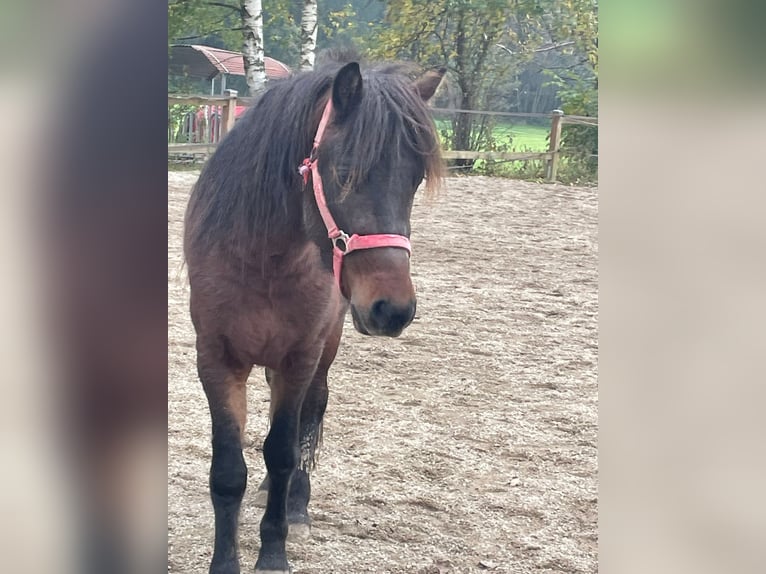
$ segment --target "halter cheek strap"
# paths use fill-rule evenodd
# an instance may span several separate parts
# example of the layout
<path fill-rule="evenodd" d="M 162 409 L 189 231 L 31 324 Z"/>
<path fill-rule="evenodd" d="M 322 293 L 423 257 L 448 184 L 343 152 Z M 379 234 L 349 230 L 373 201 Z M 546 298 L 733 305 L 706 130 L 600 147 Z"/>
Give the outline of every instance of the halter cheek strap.
<path fill-rule="evenodd" d="M 298 170 L 304 180 L 304 185 L 308 184 L 309 176 L 311 176 L 315 200 L 333 246 L 333 269 L 335 281 L 342 293 L 341 276 L 343 257 L 356 250 L 384 247 L 396 247 L 404 249 L 411 255 L 411 245 L 409 239 L 405 236 L 393 234 L 349 235 L 338 227 L 327 206 L 321 177 L 318 170 L 317 151 L 332 112 L 332 98 L 330 97 L 325 107 L 314 141 L 310 156 L 303 161 Z"/>

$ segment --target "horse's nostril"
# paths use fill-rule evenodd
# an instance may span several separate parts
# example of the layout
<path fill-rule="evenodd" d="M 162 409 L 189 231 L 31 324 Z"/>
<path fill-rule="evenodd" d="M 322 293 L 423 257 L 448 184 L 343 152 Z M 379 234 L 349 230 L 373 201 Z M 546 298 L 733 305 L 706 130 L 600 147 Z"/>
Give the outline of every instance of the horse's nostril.
<path fill-rule="evenodd" d="M 383 331 L 399 331 L 412 321 L 414 314 L 415 305 L 412 302 L 404 306 L 397 306 L 385 299 L 381 299 L 372 304 L 370 311 L 370 318 L 372 323 L 379 329 Z"/>
<path fill-rule="evenodd" d="M 382 299 L 375 302 L 371 307 L 371 316 L 373 320 L 381 326 L 384 326 L 388 321 L 391 315 L 392 307 L 388 301 Z"/>

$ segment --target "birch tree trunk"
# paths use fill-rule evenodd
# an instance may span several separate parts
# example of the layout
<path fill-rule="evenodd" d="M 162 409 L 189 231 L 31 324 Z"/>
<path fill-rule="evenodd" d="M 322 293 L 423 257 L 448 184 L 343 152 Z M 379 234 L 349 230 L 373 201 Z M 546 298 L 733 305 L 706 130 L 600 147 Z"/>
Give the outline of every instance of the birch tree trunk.
<path fill-rule="evenodd" d="M 262 0 L 240 0 L 242 11 L 243 33 L 244 37 L 243 52 L 244 64 L 246 80 L 251 96 L 255 96 L 265 90 L 266 80 L 263 43 L 263 25 Z"/>
<path fill-rule="evenodd" d="M 316 46 L 318 17 L 317 10 L 317 0 L 303 0 L 304 3 L 301 20 L 301 58 L 300 62 L 301 70 L 310 70 L 314 68 Z"/>

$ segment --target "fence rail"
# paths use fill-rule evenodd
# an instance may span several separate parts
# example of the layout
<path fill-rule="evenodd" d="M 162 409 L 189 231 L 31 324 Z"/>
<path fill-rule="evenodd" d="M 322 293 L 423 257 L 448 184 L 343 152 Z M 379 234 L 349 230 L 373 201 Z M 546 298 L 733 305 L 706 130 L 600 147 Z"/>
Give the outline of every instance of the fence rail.
<path fill-rule="evenodd" d="M 545 160 L 549 160 L 553 157 L 553 152 L 502 152 L 488 151 L 490 152 L 477 151 L 443 150 L 442 155 L 444 159 L 474 160 L 478 159 L 492 161 L 520 161 L 540 159 Z"/>
<path fill-rule="evenodd" d="M 546 161 L 546 180 L 555 182 L 559 161 L 562 154 L 560 147 L 562 125 L 579 125 L 598 126 L 598 117 L 566 115 L 559 109 L 549 113 L 532 113 L 485 111 L 444 108 L 431 108 L 433 112 L 444 114 L 464 113 L 491 116 L 529 118 L 549 118 L 551 123 L 548 150 L 543 152 L 504 152 L 461 150 L 443 150 L 443 158 L 451 160 L 524 161 L 535 160 Z M 168 142 L 168 154 L 199 154 L 208 155 L 214 152 L 218 140 L 232 129 L 236 120 L 235 115 L 237 106 L 249 107 L 253 105 L 255 97 L 238 97 L 236 90 L 226 90 L 225 96 L 168 95 L 168 105 L 216 106 L 220 108 L 220 121 L 216 124 L 215 137 L 211 129 L 211 141 L 199 143 L 192 142 L 180 143 Z"/>

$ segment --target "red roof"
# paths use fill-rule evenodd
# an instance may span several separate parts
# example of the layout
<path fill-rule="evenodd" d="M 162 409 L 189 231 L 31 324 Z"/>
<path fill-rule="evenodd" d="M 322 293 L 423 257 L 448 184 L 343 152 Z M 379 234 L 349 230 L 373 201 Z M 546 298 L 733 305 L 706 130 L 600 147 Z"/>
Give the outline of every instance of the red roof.
<path fill-rule="evenodd" d="M 241 53 L 202 45 L 174 45 L 171 49 L 169 65 L 169 71 L 183 70 L 190 75 L 209 79 L 220 73 L 244 76 L 244 61 Z M 266 56 L 264 60 L 267 78 L 271 79 L 287 77 L 292 72 L 286 65 L 279 61 Z"/>

